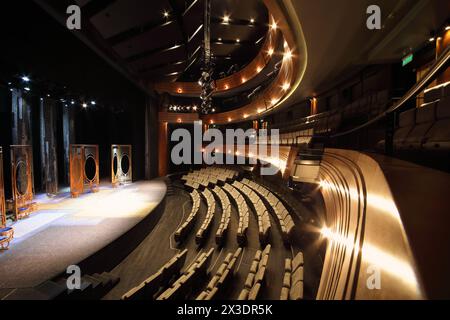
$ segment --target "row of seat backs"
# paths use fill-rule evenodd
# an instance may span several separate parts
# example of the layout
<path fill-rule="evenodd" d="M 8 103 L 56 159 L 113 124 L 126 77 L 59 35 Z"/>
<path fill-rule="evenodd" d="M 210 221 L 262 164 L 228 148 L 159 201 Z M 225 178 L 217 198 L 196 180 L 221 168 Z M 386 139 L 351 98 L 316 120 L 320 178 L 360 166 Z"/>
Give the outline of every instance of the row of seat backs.
<path fill-rule="evenodd" d="M 248 179 L 244 178 L 242 181 L 244 184 L 251 188 L 263 198 L 269 205 L 271 209 L 277 218 L 279 224 L 282 231 L 283 240 L 288 243 L 293 232 L 295 227 L 295 224 L 289 212 L 281 201 L 270 191 L 264 187 Z"/>
<path fill-rule="evenodd" d="M 204 168 L 200 169 L 200 172 L 203 172 L 208 174 L 212 176 L 219 177 L 225 182 L 227 179 L 231 180 L 235 179 L 238 175 L 239 174 L 235 171 L 230 169 L 224 168 L 210 167 L 206 167 L 208 168 Z"/>
<path fill-rule="evenodd" d="M 242 192 L 250 201 L 257 216 L 258 225 L 259 233 L 259 238 L 261 243 L 265 243 L 270 235 L 271 225 L 268 211 L 266 207 L 260 197 L 250 188 L 244 184 L 238 181 L 234 181 L 233 186 Z"/>
<path fill-rule="evenodd" d="M 135 300 L 154 299 L 156 295 L 160 292 L 161 288 L 167 287 L 172 279 L 180 274 L 180 271 L 184 265 L 187 255 L 188 250 L 185 249 L 173 257 L 165 264 L 154 274 L 145 280 L 139 285 L 132 289 L 122 296 L 122 300 Z"/>
<path fill-rule="evenodd" d="M 389 91 L 385 90 L 371 95 L 365 96 L 355 101 L 348 105 L 343 108 L 343 114 L 344 118 L 355 115 L 360 114 L 364 114 L 373 111 L 374 115 L 386 108 L 389 101 Z"/>
<path fill-rule="evenodd" d="M 365 114 L 376 115 L 384 111 L 390 102 L 388 90 L 383 90 L 364 97 L 346 106 L 340 111 L 327 112 L 319 114 L 314 117 L 309 117 L 301 119 L 301 123 L 294 125 L 296 120 L 289 123 L 285 123 L 283 127 L 289 127 L 288 132 L 280 135 L 281 144 L 286 145 L 292 145 L 309 144 L 313 135 L 328 133 L 336 131 L 339 127 L 343 119 L 349 116 L 351 117 L 360 114 Z"/>
<path fill-rule="evenodd" d="M 234 201 L 239 214 L 239 218 L 237 234 L 237 240 L 240 245 L 245 245 L 247 238 L 247 232 L 249 225 L 249 210 L 246 202 L 242 195 L 236 188 L 231 185 L 227 183 L 223 188 L 228 194 L 230 198 Z"/>
<path fill-rule="evenodd" d="M 214 185 L 218 183 L 218 182 L 217 178 L 206 175 L 194 173 L 189 173 L 189 174 L 182 177 L 182 180 L 194 182 L 198 183 L 200 185 L 205 188 L 211 185 Z"/>
<path fill-rule="evenodd" d="M 191 211 L 189 215 L 185 221 L 176 231 L 174 237 L 176 242 L 180 242 L 183 240 L 193 227 L 197 219 L 199 211 L 200 205 L 200 201 L 201 201 L 199 192 L 198 191 L 194 189 L 190 194 L 193 203 Z"/>
<path fill-rule="evenodd" d="M 189 187 L 194 190 L 199 190 L 200 188 L 200 184 L 192 180 L 188 180 L 185 182 L 185 186 Z"/>
<path fill-rule="evenodd" d="M 196 259 L 181 275 L 175 282 L 160 295 L 157 298 L 157 300 L 166 300 L 181 299 L 185 299 L 191 290 L 197 286 L 199 282 L 200 282 L 207 277 L 207 270 L 212 258 L 212 255 L 214 251 L 214 248 L 212 248 L 206 252 L 202 252 Z"/>
<path fill-rule="evenodd" d="M 418 108 L 411 109 L 404 112 L 399 115 L 399 128 L 395 131 L 394 138 L 394 146 L 398 149 L 432 147 L 436 144 L 444 142 L 450 142 L 450 96 L 440 100 L 425 104 Z"/>
<path fill-rule="evenodd" d="M 212 277 L 207 286 L 197 297 L 196 300 L 211 300 L 219 295 L 219 291 L 229 284 L 230 280 L 234 275 L 235 270 L 237 263 L 237 261 L 242 251 L 242 248 L 238 248 L 234 253 L 228 253 L 224 260 L 213 277 Z"/>
<path fill-rule="evenodd" d="M 204 220 L 201 226 L 196 235 L 196 243 L 200 245 L 203 241 L 207 232 L 211 229 L 213 220 L 215 213 L 215 209 L 216 205 L 215 200 L 213 195 L 209 189 L 205 189 L 202 194 L 202 195 L 206 202 L 207 206 L 207 212 Z"/>
<path fill-rule="evenodd" d="M 264 286 L 265 278 L 266 271 L 268 264 L 271 248 L 270 244 L 265 247 L 263 251 L 259 250 L 257 251 L 253 260 L 243 288 L 237 300 L 257 300 L 260 289 Z"/>
<path fill-rule="evenodd" d="M 294 258 L 293 260 L 289 259 L 285 259 L 285 271 L 283 281 L 283 285 L 280 297 L 280 300 L 299 300 L 303 299 L 304 287 L 304 262 L 303 253 L 299 252 Z"/>
<path fill-rule="evenodd" d="M 229 199 L 225 191 L 221 187 L 217 186 L 212 190 L 219 199 L 220 204 L 222 209 L 222 215 L 220 223 L 218 229 L 216 233 L 216 244 L 220 245 L 223 243 L 223 239 L 229 227 L 231 219 L 231 204 Z"/>
<path fill-rule="evenodd" d="M 424 103 L 429 103 L 446 97 L 450 97 L 450 82 L 448 82 L 425 90 L 424 95 Z"/>

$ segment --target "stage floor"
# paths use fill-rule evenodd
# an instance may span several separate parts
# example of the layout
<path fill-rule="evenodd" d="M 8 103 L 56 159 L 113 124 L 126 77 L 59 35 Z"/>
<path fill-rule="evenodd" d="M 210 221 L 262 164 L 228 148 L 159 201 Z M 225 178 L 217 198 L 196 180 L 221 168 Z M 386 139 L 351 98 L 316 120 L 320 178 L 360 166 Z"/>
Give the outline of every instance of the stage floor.
<path fill-rule="evenodd" d="M 161 180 L 139 182 L 115 189 L 102 184 L 98 193 L 90 193 L 82 195 L 78 198 L 72 199 L 69 193 L 64 193 L 55 198 L 50 199 L 43 195 L 36 196 L 36 200 L 39 206 L 37 211 L 28 217 L 13 224 L 15 235 L 9 250 L 0 252 L 0 288 L 23 288 L 35 286 L 62 273 L 70 265 L 77 264 L 105 247 L 128 231 L 149 215 L 156 206 L 163 200 L 166 193 L 166 184 Z"/>

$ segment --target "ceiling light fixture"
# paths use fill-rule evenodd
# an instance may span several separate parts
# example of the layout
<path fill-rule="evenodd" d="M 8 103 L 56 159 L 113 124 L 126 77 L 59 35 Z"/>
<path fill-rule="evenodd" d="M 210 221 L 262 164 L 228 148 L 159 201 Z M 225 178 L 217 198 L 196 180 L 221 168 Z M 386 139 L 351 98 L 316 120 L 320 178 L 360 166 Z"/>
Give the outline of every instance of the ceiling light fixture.
<path fill-rule="evenodd" d="M 88 104 L 87 106 L 87 103 L 83 103 L 82 106 L 83 108 L 87 108 Z"/>
<path fill-rule="evenodd" d="M 240 39 L 238 37 L 236 40 L 237 43 L 240 43 Z"/>
<path fill-rule="evenodd" d="M 276 22 L 277 21 L 273 21 L 272 25 L 271 23 L 271 28 L 272 30 L 276 30 L 278 26 Z"/>
<path fill-rule="evenodd" d="M 164 15 L 165 18 L 168 18 L 169 16 L 169 12 L 168 11 L 164 11 L 163 15 Z"/>
<path fill-rule="evenodd" d="M 290 84 L 287 82 L 283 84 L 282 88 L 285 92 L 286 91 L 290 88 Z"/>
<path fill-rule="evenodd" d="M 30 80 L 30 78 L 26 76 L 22 76 L 21 79 L 25 82 L 29 82 Z"/>
<path fill-rule="evenodd" d="M 252 25 L 255 21 L 255 19 L 253 18 L 252 19 L 251 17 L 250 22 Z"/>
<path fill-rule="evenodd" d="M 224 15 L 223 18 L 223 22 L 224 24 L 228 24 L 230 20 L 230 16 L 228 15 Z"/>

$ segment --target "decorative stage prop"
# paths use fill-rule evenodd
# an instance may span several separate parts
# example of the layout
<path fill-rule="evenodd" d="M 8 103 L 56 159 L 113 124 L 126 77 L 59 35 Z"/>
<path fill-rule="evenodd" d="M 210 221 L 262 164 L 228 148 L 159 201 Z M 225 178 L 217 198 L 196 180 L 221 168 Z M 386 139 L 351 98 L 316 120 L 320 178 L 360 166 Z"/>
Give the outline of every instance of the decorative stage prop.
<path fill-rule="evenodd" d="M 86 188 L 90 189 L 93 192 L 97 192 L 99 187 L 99 150 L 98 145 L 70 145 L 70 186 L 72 197 L 77 197 L 84 192 Z"/>
<path fill-rule="evenodd" d="M 132 182 L 132 145 L 112 145 L 111 152 L 111 159 L 112 163 L 111 167 L 112 171 L 112 186 L 115 187 L 122 185 L 127 184 Z"/>
<path fill-rule="evenodd" d="M 16 220 L 26 217 L 31 213 L 36 210 L 36 204 L 33 202 L 34 196 L 32 164 L 33 166 L 32 147 L 28 145 L 11 145 L 11 171 L 12 183 L 13 203 Z"/>

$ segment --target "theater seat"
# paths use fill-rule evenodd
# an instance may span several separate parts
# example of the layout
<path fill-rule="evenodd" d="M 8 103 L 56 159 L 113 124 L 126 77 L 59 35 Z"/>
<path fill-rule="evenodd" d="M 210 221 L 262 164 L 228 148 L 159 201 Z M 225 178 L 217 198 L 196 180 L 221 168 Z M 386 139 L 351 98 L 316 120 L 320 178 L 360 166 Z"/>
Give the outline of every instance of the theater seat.
<path fill-rule="evenodd" d="M 400 114 L 399 119 L 399 128 L 395 131 L 393 141 L 394 146 L 397 150 L 403 148 L 403 143 L 414 127 L 415 123 L 416 112 L 416 108 L 412 109 L 404 112 Z"/>
<path fill-rule="evenodd" d="M 432 102 L 427 104 L 426 104 L 416 110 L 416 118 L 415 125 L 411 131 L 407 136 L 402 144 L 398 145 L 398 149 L 408 149 L 419 150 L 423 143 L 426 135 L 433 125 L 433 123 L 435 120 L 436 106 L 436 102 Z"/>
<path fill-rule="evenodd" d="M 446 97 L 438 102 L 436 109 L 436 121 L 431 128 L 426 134 L 424 140 L 423 147 L 425 150 L 440 151 L 446 151 L 450 150 L 450 97 Z"/>

